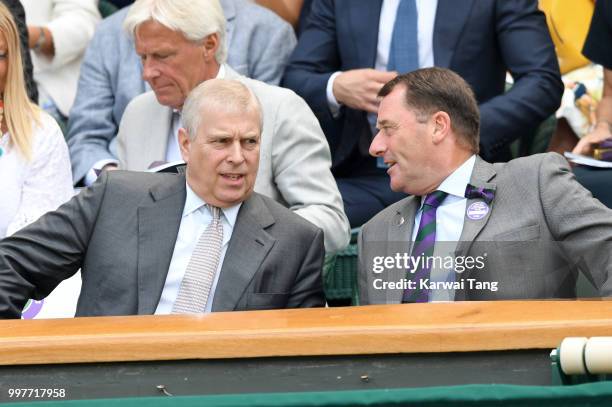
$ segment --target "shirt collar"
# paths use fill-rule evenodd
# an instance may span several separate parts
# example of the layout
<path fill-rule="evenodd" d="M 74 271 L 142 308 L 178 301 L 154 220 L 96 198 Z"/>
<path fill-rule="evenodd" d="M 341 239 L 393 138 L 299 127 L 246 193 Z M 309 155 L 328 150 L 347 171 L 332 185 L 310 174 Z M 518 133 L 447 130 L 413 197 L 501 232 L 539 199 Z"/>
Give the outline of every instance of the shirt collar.
<path fill-rule="evenodd" d="M 217 74 L 216 79 L 224 79 L 226 74 L 225 64 L 220 64 L 220 66 Z"/>
<path fill-rule="evenodd" d="M 198 210 L 207 203 L 199 197 L 190 187 L 187 183 L 186 185 L 186 199 L 182 217 L 184 217 Z M 229 224 L 233 228 L 237 218 L 238 213 L 242 203 L 237 204 L 226 208 L 222 208 L 221 211 Z"/>
<path fill-rule="evenodd" d="M 447 193 L 450 195 L 463 199 L 465 196 L 465 192 L 466 188 L 469 183 L 472 174 L 476 159 L 476 155 L 473 155 L 448 176 L 440 185 L 440 186 L 436 189 Z M 425 197 L 422 197 L 421 202 L 421 206 L 423 201 Z"/>

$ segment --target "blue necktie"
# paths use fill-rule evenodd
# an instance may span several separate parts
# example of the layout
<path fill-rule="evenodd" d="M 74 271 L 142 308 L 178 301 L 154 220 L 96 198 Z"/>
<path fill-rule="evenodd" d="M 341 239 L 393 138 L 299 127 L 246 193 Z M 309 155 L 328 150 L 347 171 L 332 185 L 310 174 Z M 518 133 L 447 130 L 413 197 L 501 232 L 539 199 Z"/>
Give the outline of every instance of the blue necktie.
<path fill-rule="evenodd" d="M 397 70 L 400 74 L 409 72 L 419 68 L 418 47 L 418 17 L 416 5 L 416 0 L 401 0 L 397 11 L 396 18 L 393 30 L 387 69 L 389 71 Z"/>
<path fill-rule="evenodd" d="M 387 66 L 387 71 L 398 71 L 400 74 L 409 72 L 419 68 L 418 49 L 418 28 L 417 24 L 418 16 L 416 5 L 416 0 L 401 0 L 397 10 L 396 17 L 393 29 L 389 55 L 389 60 Z M 372 135 L 376 134 L 376 115 L 369 115 L 368 117 L 372 130 Z M 388 168 L 382 157 L 377 157 L 377 168 Z"/>

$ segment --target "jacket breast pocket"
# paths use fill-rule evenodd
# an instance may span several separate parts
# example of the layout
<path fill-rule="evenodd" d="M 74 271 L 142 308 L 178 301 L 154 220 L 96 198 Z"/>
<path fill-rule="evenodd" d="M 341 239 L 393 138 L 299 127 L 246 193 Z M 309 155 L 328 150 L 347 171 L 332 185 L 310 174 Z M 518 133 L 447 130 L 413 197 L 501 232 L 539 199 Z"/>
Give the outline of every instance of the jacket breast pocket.
<path fill-rule="evenodd" d="M 535 264 L 543 254 L 542 249 L 542 243 L 540 240 L 540 228 L 539 224 L 535 224 L 512 229 L 512 230 L 498 234 L 493 237 L 493 244 L 490 248 L 488 261 L 493 262 L 497 256 L 499 261 L 503 260 L 503 264 L 514 263 L 515 265 L 522 264 Z"/>
<path fill-rule="evenodd" d="M 540 228 L 539 224 L 534 224 L 517 228 L 495 235 L 491 240 L 495 242 L 501 242 L 506 245 L 509 242 L 522 242 L 538 240 L 540 236 Z"/>

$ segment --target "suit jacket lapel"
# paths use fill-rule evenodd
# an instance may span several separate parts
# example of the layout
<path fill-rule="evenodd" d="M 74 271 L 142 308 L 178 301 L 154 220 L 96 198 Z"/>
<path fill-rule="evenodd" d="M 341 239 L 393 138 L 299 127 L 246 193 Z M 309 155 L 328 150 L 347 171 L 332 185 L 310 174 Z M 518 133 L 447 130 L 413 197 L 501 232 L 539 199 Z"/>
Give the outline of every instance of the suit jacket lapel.
<path fill-rule="evenodd" d="M 235 309 L 249 284 L 275 242 L 274 238 L 267 233 L 265 229 L 274 223 L 275 221 L 260 197 L 255 192 L 248 200 L 243 203 L 240 209 L 224 259 L 213 301 L 212 311 L 226 311 Z"/>
<path fill-rule="evenodd" d="M 395 256 L 396 253 L 404 252 L 411 253 L 412 249 L 412 238 L 415 216 L 420 206 L 420 198 L 415 196 L 411 196 L 405 199 L 405 204 L 399 208 L 391 220 L 391 223 L 388 229 L 387 241 L 390 243 L 387 249 L 387 256 Z M 387 299 L 389 303 L 400 303 L 402 298 L 402 290 L 389 290 Z M 399 277 L 403 278 L 405 275 Z"/>
<path fill-rule="evenodd" d="M 455 256 L 467 256 L 472 246 L 474 241 L 488 222 L 493 211 L 495 203 L 495 199 L 488 205 L 489 209 L 486 215 L 481 219 L 474 220 L 467 217 L 467 212 L 472 204 L 483 200 L 479 199 L 468 199 L 466 207 L 466 214 L 464 214 L 464 224 L 461 236 L 455 252 Z M 488 188 L 494 190 L 496 189 L 496 183 L 492 181 L 496 174 L 493 165 L 486 162 L 477 156 L 470 182 L 474 186 Z M 455 290 L 455 301 L 463 301 L 467 300 L 467 294 L 465 290 Z M 469 277 L 469 270 L 462 277 L 466 278 Z"/>
<path fill-rule="evenodd" d="M 175 180 L 168 183 L 161 184 L 150 191 L 153 202 L 148 205 L 138 207 L 138 314 L 151 314 L 155 311 L 161 295 L 176 241 L 186 197 L 184 176 L 177 176 Z"/>
<path fill-rule="evenodd" d="M 455 0 L 438 0 L 434 28 L 433 40 L 434 60 L 435 66 L 449 68 L 456 48 L 456 44 L 469 17 L 473 4 L 473 0 L 463 0 L 459 2 Z"/>
<path fill-rule="evenodd" d="M 374 68 L 376 58 L 380 17 L 382 4 L 382 0 L 351 0 L 350 4 L 346 2 L 346 7 L 348 7 L 352 39 L 357 55 L 357 59 L 354 67 L 347 68 L 369 67 Z"/>
<path fill-rule="evenodd" d="M 172 108 L 160 105 L 154 97 L 153 104 L 154 108 L 148 116 L 145 121 L 149 125 L 145 127 L 142 146 L 142 154 L 137 155 L 142 160 L 138 168 L 148 168 L 153 161 L 165 161 L 168 142 L 168 136 L 171 128 L 173 112 Z"/>
<path fill-rule="evenodd" d="M 463 228 L 460 239 L 458 243 L 456 253 L 459 255 L 466 255 L 471 247 L 475 239 L 487 223 L 494 208 L 495 199 L 488 205 L 489 209 L 486 215 L 481 219 L 474 220 L 469 218 L 466 211 Z M 470 182 L 474 186 L 487 188 L 495 190 L 497 185 L 491 180 L 495 177 L 496 173 L 492 165 L 477 156 Z M 480 199 L 468 199 L 466 208 L 470 209 L 470 205 L 478 201 L 483 201 Z"/>
<path fill-rule="evenodd" d="M 399 207 L 391 221 L 391 225 L 388 230 L 388 241 L 407 241 L 411 246 L 411 238 L 413 231 L 415 215 L 420 205 L 420 198 L 415 196 L 410 196 L 405 199 L 405 204 Z"/>

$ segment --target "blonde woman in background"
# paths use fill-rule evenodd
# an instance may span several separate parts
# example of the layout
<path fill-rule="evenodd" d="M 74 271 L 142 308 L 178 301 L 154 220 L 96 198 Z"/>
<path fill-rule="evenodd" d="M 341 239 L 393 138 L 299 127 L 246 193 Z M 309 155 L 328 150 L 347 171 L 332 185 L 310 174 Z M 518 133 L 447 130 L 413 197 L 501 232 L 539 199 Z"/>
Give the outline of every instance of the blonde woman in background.
<path fill-rule="evenodd" d="M 26 93 L 18 33 L 15 23 L 9 11 L 4 4 L 0 4 L 0 93 L 1 97 L 0 122 L 1 129 L 0 144 L 0 238 L 10 234 L 38 218 L 45 212 L 56 208 L 71 197 L 73 193 L 70 166 L 67 147 L 62 134 L 55 120 L 41 110 L 29 100 Z"/>

